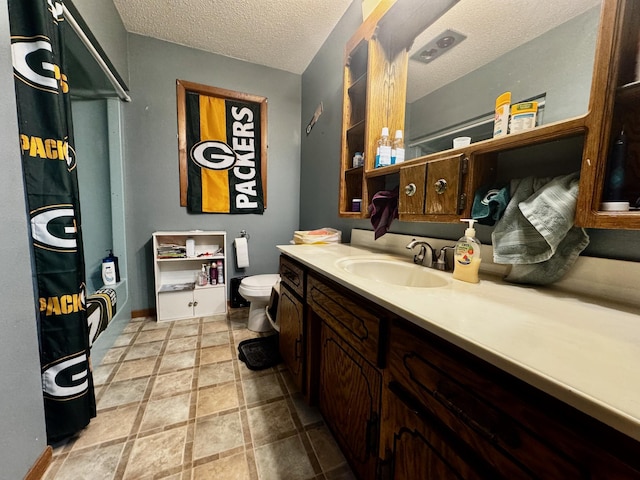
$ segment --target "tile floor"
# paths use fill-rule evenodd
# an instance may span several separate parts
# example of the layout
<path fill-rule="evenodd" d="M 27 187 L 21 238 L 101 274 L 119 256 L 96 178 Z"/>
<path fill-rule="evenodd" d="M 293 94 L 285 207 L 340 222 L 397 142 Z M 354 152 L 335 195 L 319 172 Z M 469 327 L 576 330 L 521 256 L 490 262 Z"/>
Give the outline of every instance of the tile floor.
<path fill-rule="evenodd" d="M 355 479 L 317 410 L 306 405 L 292 383 L 290 375 L 283 365 L 260 371 L 249 370 L 237 357 L 237 346 L 240 341 L 260 335 L 246 329 L 247 308 L 232 310 L 229 315 L 157 324 L 154 318 L 133 319 L 125 328 L 94 372 L 98 414 L 86 429 L 65 443 L 55 446 L 53 461 L 45 476 L 45 480 L 155 479 L 188 480 L 242 480 Z"/>

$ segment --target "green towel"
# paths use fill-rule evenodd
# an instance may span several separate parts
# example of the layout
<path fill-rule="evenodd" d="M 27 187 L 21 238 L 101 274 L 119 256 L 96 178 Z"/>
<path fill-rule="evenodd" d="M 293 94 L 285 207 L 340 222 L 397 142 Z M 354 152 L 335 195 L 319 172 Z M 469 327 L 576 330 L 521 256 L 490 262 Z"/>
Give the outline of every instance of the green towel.
<path fill-rule="evenodd" d="M 558 280 L 566 273 L 589 242 L 589 238 L 584 229 L 573 226 L 579 181 L 577 172 L 560 177 L 539 179 L 530 177 L 520 180 L 512 180 L 510 185 L 511 199 L 501 220 L 497 223 L 492 236 L 495 263 L 509 264 L 513 265 L 510 273 L 505 279 L 510 282 L 542 285 L 552 283 Z"/>

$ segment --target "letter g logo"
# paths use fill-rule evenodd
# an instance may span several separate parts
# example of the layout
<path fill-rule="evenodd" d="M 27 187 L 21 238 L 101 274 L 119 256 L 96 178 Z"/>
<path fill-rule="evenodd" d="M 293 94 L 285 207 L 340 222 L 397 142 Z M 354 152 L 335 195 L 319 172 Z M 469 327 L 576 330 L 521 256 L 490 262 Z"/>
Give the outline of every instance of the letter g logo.
<path fill-rule="evenodd" d="M 64 359 L 58 363 L 52 365 L 48 365 L 42 373 L 42 381 L 44 393 L 55 398 L 67 398 L 81 393 L 87 390 L 88 386 L 88 372 L 87 357 L 84 352 L 81 352 L 74 357 Z"/>
<path fill-rule="evenodd" d="M 71 253 L 76 251 L 77 247 L 75 216 L 74 209 L 69 205 L 57 205 L 50 206 L 31 212 L 31 227 L 34 246 L 37 247 L 60 252 Z"/>

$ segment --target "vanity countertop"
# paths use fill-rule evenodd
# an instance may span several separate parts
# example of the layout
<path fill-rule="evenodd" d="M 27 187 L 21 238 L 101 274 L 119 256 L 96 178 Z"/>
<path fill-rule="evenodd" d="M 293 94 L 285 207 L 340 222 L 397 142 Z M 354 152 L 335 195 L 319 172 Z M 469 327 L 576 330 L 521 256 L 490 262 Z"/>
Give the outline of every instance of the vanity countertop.
<path fill-rule="evenodd" d="M 345 257 L 368 255 L 375 252 L 368 247 L 343 244 L 322 245 L 289 245 L 277 246 L 281 252 L 375 303 L 489 362 L 534 386 L 640 441 L 640 308 L 556 289 L 513 285 L 502 280 L 500 276 L 481 274 L 480 284 L 471 284 L 453 279 L 450 272 L 430 271 L 448 281 L 445 286 L 434 288 L 412 288 L 365 280 L 337 266 L 335 262 Z"/>

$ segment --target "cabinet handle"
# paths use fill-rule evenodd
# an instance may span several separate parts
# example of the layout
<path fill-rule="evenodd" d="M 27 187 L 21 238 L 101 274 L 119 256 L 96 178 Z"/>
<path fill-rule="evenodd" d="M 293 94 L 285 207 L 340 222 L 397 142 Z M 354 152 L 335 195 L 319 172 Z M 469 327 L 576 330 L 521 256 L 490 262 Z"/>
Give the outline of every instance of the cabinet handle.
<path fill-rule="evenodd" d="M 295 359 L 301 359 L 302 357 L 302 340 L 303 339 L 299 338 L 295 340 L 294 351 Z"/>
<path fill-rule="evenodd" d="M 188 305 L 189 307 L 193 307 L 193 302 L 189 302 Z"/>
<path fill-rule="evenodd" d="M 194 302 L 193 303 L 193 307 L 196 307 L 198 304 L 198 302 L 196 301 Z"/>
<path fill-rule="evenodd" d="M 416 185 L 413 183 L 411 183 L 405 186 L 405 194 L 408 196 L 414 196 L 417 191 Z"/>
<path fill-rule="evenodd" d="M 447 182 L 445 179 L 441 178 L 442 179 L 437 180 L 434 185 L 436 193 L 438 194 L 442 194 L 446 191 L 447 187 Z"/>

